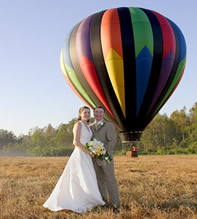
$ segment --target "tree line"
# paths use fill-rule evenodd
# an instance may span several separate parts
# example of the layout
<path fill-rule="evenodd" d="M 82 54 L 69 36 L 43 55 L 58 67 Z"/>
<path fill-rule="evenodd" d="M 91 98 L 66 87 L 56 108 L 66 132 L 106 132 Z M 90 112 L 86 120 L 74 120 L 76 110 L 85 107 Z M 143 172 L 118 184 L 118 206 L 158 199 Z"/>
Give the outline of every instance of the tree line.
<path fill-rule="evenodd" d="M 135 143 L 139 154 L 197 154 L 197 101 L 187 114 L 185 107 L 179 111 L 177 110 L 172 113 L 169 118 L 166 114 L 158 114 L 149 125 L 142 134 L 140 142 Z M 6 130 L 0 129 L 0 155 L 12 155 L 35 156 L 69 156 L 72 152 L 74 148 L 72 144 L 73 136 L 73 127 L 77 119 L 74 118 L 66 124 L 60 124 L 56 129 L 50 124 L 43 128 L 36 127 L 30 130 L 28 134 L 17 137 L 11 132 Z M 115 148 L 115 154 L 124 154 L 130 149 L 131 145 L 122 145 L 119 135 L 117 137 L 117 142 Z"/>
<path fill-rule="evenodd" d="M 139 151 L 143 154 L 197 154 L 197 101 L 189 111 L 189 113 L 186 113 L 186 109 L 185 107 L 179 111 L 177 110 L 172 113 L 169 118 L 166 114 L 158 114 L 153 120 L 150 124 L 145 130 L 142 135 L 141 140 L 137 145 Z"/>

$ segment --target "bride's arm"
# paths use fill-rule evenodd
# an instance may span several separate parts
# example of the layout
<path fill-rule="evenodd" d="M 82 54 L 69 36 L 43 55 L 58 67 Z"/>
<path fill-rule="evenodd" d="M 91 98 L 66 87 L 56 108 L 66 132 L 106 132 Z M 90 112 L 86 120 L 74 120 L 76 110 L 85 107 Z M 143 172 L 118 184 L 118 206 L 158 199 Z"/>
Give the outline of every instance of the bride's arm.
<path fill-rule="evenodd" d="M 76 126 L 73 131 L 74 135 L 73 141 L 73 145 L 77 147 L 81 150 L 87 153 L 92 157 L 93 157 L 89 150 L 86 149 L 82 143 L 81 145 L 80 138 L 82 126 L 80 122 L 77 122 L 75 126 Z"/>

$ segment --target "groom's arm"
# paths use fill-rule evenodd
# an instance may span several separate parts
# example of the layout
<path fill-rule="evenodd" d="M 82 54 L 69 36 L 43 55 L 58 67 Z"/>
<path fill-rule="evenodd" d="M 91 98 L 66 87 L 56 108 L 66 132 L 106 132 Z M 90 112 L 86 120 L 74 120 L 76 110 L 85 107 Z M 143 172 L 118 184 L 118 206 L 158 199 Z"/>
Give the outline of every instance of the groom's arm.
<path fill-rule="evenodd" d="M 106 147 L 107 149 L 108 147 L 108 150 L 112 151 L 115 146 L 116 142 L 116 140 L 117 136 L 115 127 L 112 123 L 108 123 L 107 131 L 106 135 L 107 137 L 107 142 L 108 140 Z"/>

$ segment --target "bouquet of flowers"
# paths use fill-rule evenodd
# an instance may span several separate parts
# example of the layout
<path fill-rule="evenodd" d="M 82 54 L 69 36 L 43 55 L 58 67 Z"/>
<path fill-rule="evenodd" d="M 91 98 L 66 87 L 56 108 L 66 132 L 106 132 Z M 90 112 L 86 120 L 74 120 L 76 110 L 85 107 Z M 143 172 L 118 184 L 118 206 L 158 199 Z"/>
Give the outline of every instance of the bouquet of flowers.
<path fill-rule="evenodd" d="M 104 146 L 104 144 L 100 141 L 99 141 L 94 138 L 93 138 L 85 145 L 86 149 L 87 149 L 95 155 L 95 157 L 96 157 L 101 160 L 106 160 L 109 164 L 112 160 L 112 158 L 109 154 L 107 150 Z"/>

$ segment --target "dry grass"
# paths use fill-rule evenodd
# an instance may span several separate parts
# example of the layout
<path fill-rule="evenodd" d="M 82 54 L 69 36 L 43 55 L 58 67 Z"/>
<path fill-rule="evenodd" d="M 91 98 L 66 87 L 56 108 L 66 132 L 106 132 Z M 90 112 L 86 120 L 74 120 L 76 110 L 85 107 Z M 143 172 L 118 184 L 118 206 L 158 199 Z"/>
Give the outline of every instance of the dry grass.
<path fill-rule="evenodd" d="M 52 212 L 42 206 L 52 191 L 66 164 L 68 157 L 64 158 L 37 158 L 15 157 L 4 157 L 0 158 L 0 218 L 13 219 L 21 218 L 28 219 L 36 219 L 49 218 L 53 219 L 72 218 L 108 218 L 137 218 L 141 219 L 150 218 L 163 218 L 167 219 L 192 218 L 197 218 L 197 155 L 180 155 L 178 156 L 141 156 L 137 158 L 115 157 L 115 169 L 119 188 L 121 203 L 121 211 L 119 215 L 114 215 L 110 209 L 103 209 L 99 207 L 90 212 L 81 215 L 68 211 Z"/>

